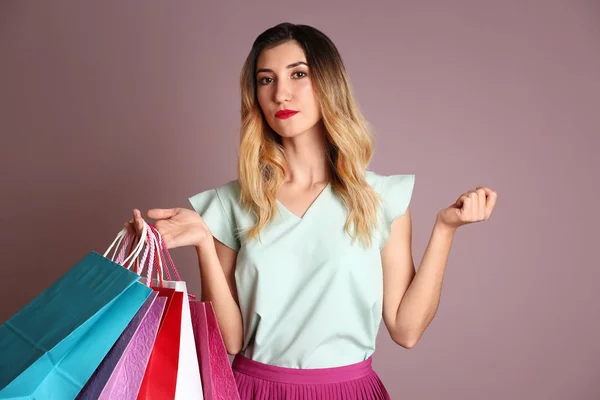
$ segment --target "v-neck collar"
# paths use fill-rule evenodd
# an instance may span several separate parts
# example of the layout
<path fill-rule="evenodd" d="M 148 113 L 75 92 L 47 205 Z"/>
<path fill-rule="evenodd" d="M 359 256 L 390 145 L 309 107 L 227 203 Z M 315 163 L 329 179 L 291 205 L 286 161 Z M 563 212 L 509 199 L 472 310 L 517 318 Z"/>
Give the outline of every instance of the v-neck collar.
<path fill-rule="evenodd" d="M 280 201 L 276 197 L 276 201 L 280 208 L 290 215 L 298 220 L 304 220 L 309 213 L 323 196 L 326 191 L 328 191 L 331 185 L 331 182 L 328 182 L 325 186 L 308 207 L 304 212 L 302 216 L 297 215 L 291 211 Z"/>

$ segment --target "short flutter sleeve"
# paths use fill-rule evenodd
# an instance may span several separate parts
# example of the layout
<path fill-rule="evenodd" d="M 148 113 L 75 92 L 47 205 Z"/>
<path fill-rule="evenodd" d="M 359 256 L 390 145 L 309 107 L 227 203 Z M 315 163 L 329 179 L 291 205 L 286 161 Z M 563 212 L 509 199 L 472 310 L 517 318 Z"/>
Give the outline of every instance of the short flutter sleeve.
<path fill-rule="evenodd" d="M 235 204 L 237 204 L 237 199 L 233 197 L 232 191 L 228 187 L 224 186 L 219 188 L 207 190 L 199 193 L 189 198 L 190 203 L 196 212 L 203 218 L 211 232 L 213 237 L 232 249 L 238 251 L 240 247 L 240 242 L 235 221 Z"/>
<path fill-rule="evenodd" d="M 391 232 L 391 226 L 394 221 L 405 213 L 410 203 L 413 191 L 415 180 L 415 175 L 397 175 L 383 176 L 380 185 L 380 192 L 383 202 L 383 226 L 381 227 L 380 248 L 381 250 L 387 241 Z"/>

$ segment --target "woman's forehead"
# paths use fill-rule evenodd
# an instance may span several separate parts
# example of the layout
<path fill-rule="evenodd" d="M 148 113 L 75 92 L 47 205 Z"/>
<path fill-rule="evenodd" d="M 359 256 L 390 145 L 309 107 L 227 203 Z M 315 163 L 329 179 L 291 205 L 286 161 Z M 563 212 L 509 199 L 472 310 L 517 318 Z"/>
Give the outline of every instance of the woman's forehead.
<path fill-rule="evenodd" d="M 262 51 L 257 61 L 257 69 L 264 69 L 277 70 L 284 69 L 290 65 L 301 61 L 306 63 L 306 57 L 302 48 L 296 41 L 289 41 Z"/>

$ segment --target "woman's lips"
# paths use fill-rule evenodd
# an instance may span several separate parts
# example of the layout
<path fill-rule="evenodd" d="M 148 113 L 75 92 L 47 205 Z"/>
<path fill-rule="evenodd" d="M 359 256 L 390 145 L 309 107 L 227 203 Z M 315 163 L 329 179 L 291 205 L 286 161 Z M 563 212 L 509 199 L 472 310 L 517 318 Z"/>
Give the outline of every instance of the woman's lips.
<path fill-rule="evenodd" d="M 276 118 L 285 119 L 289 118 L 297 114 L 298 112 L 299 111 L 291 110 L 279 110 L 275 115 Z"/>

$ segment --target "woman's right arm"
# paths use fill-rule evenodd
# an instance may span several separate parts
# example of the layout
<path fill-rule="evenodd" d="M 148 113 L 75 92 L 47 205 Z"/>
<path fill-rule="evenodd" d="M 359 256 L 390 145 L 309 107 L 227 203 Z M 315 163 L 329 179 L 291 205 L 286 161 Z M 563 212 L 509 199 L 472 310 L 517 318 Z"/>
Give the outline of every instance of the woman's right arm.
<path fill-rule="evenodd" d="M 237 252 L 218 241 L 211 236 L 196 247 L 199 263 L 201 279 L 202 301 L 210 301 L 213 306 L 227 352 L 232 355 L 239 353 L 242 347 L 243 335 L 242 316 L 240 311 L 235 279 Z"/>

